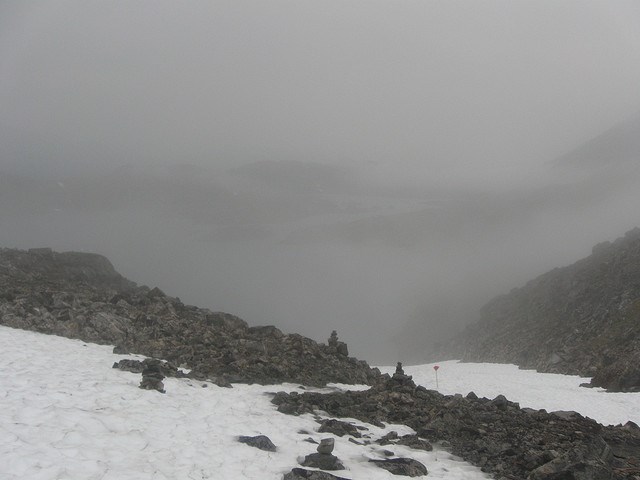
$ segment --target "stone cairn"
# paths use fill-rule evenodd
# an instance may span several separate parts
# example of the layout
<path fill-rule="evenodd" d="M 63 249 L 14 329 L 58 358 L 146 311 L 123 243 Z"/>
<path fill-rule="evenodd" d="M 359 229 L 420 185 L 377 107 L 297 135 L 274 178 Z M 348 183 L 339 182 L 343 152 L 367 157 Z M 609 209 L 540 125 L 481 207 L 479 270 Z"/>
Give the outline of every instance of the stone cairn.
<path fill-rule="evenodd" d="M 334 447 L 334 438 L 328 437 L 330 438 L 323 438 L 317 448 L 317 452 L 306 456 L 301 465 L 307 467 L 313 467 L 318 469 L 331 471 L 340 470 L 344 470 L 345 468 L 341 462 L 336 456 L 332 454 Z"/>
<path fill-rule="evenodd" d="M 164 387 L 163 380 L 165 377 L 162 371 L 162 361 L 154 359 L 150 359 L 145 362 L 145 367 L 142 372 L 142 379 L 139 388 L 149 390 L 155 390 L 161 393 L 166 393 Z"/>
<path fill-rule="evenodd" d="M 344 357 L 348 357 L 348 347 L 346 343 L 338 340 L 337 330 L 333 330 L 331 333 L 327 343 L 330 349 L 335 353 Z"/>
<path fill-rule="evenodd" d="M 403 387 L 415 388 L 416 386 L 412 379 L 412 376 L 406 375 L 402 367 L 402 363 L 398 361 L 395 372 L 391 378 L 387 382 L 387 389 L 393 390 L 394 388 Z"/>

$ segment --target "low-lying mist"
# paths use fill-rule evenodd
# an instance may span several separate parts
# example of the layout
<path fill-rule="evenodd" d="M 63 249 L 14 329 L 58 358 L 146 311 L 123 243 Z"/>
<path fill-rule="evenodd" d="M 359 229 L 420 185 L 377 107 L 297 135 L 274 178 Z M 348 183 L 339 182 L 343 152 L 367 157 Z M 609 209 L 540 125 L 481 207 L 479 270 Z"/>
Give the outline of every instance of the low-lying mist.
<path fill-rule="evenodd" d="M 553 267 L 565 265 L 589 254 L 593 244 L 618 236 L 640 221 L 632 205 L 640 199 L 635 183 L 639 177 L 633 163 L 624 162 L 605 179 L 599 171 L 575 184 L 562 182 L 555 172 L 553 182 L 532 183 L 527 190 L 505 192 L 451 189 L 406 189 L 402 196 L 396 188 L 385 189 L 333 167 L 301 162 L 262 162 L 240 170 L 217 171 L 185 166 L 151 172 L 135 168 L 118 168 L 107 174 L 59 177 L 18 174 L 4 175 L 0 209 L 0 244 L 22 248 L 50 246 L 55 249 L 93 251 L 107 255 L 122 274 L 139 283 L 157 286 L 187 303 L 233 313 L 255 325 L 272 324 L 287 332 L 297 332 L 323 342 L 335 328 L 354 354 L 373 363 L 418 362 L 428 358 L 434 346 L 476 319 L 481 304 Z"/>

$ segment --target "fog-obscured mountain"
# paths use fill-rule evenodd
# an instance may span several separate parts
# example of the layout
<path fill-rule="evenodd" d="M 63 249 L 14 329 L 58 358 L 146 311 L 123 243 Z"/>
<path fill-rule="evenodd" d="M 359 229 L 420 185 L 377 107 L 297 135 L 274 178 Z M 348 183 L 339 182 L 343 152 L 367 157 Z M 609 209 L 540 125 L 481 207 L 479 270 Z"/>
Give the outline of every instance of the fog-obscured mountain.
<path fill-rule="evenodd" d="M 331 193 L 339 194 L 350 193 L 355 193 L 356 186 L 353 172 L 346 168 L 312 162 L 305 162 L 290 160 L 279 160 L 271 161 L 265 160 L 244 165 L 228 170 L 233 175 L 253 182 L 253 188 L 264 189 L 302 194 Z"/>
<path fill-rule="evenodd" d="M 502 269 L 500 261 L 521 266 L 520 271 L 541 272 L 569 259 L 577 259 L 570 251 L 588 251 L 585 242 L 591 237 L 593 244 L 617 230 L 630 228 L 640 222 L 637 207 L 640 201 L 640 114 L 621 123 L 546 165 L 536 176 L 532 176 L 530 185 L 506 192 L 466 192 L 452 197 L 433 208 L 414 213 L 365 220 L 335 227 L 333 234 L 354 240 L 366 232 L 387 243 L 441 242 L 450 247 L 454 242 L 462 253 L 465 248 L 488 254 L 491 242 L 497 242 L 502 253 L 491 257 L 496 271 Z M 441 352 L 439 345 L 451 330 L 442 329 L 442 325 L 460 326 L 472 319 L 478 318 L 478 314 L 470 309 L 468 319 L 460 320 L 463 311 L 455 308 L 455 296 L 438 297 L 424 303 L 411 314 L 404 331 L 397 333 L 401 340 L 412 346 L 409 350 L 428 356 L 430 351 Z M 486 278 L 476 277 L 476 292 L 484 281 L 498 285 L 490 268 L 486 268 Z M 512 286 L 527 280 L 513 276 Z M 574 242 L 577 248 L 573 249 L 566 242 Z M 579 372 L 587 374 L 590 370 L 583 368 Z"/>
<path fill-rule="evenodd" d="M 410 191 L 421 199 L 423 205 L 409 212 L 389 212 L 360 219 L 301 229 L 293 232 L 287 241 L 296 242 L 320 242 L 340 240 L 350 242 L 376 242 L 387 245 L 407 246 L 460 237 L 483 235 L 502 228 L 525 227 L 534 219 L 542 215 L 598 215 L 600 208 L 622 196 L 635 195 L 640 189 L 640 115 L 612 128 L 552 162 L 548 162 L 543 169 L 531 175 L 530 182 L 512 189 L 484 189 L 481 184 L 471 188 L 441 188 L 436 184 L 426 185 L 422 191 Z"/>
<path fill-rule="evenodd" d="M 467 361 L 515 363 L 525 368 L 534 368 L 540 371 L 578 374 L 595 377 L 593 384 L 614 389 L 640 390 L 640 229 L 636 228 L 613 242 L 605 242 L 595 246 L 592 255 L 569 266 L 552 270 L 505 295 L 497 297 L 482 308 L 480 321 L 464 330 L 451 347 Z"/>
<path fill-rule="evenodd" d="M 377 362 L 424 361 L 437 344 L 476 318 L 479 307 L 492 297 L 547 270 L 585 256 L 597 241 L 640 224 L 640 163 L 632 159 L 639 121 L 633 120 L 606 133 L 556 161 L 549 162 L 525 175 L 518 169 L 516 179 L 495 184 L 447 182 L 434 171 L 433 179 L 409 186 L 377 179 L 362 165 L 272 159 L 216 168 L 187 163 L 153 168 L 139 164 L 97 169 L 46 169 L 35 171 L 5 166 L 0 173 L 0 245 L 23 248 L 51 245 L 54 249 L 97 251 L 108 256 L 127 277 L 161 286 L 192 303 L 234 312 L 254 323 L 271 324 L 321 340 L 331 329 L 338 329 L 357 354 Z"/>
<path fill-rule="evenodd" d="M 637 163 L 640 152 L 640 113 L 627 121 L 617 125 L 597 136 L 583 145 L 562 156 L 554 162 L 556 167 L 560 168 L 575 167 L 579 168 L 586 167 L 598 168 L 616 166 L 632 162 Z"/>
<path fill-rule="evenodd" d="M 568 267 L 552 270 L 508 294 L 496 298 L 483 307 L 479 321 L 457 337 L 456 353 L 470 360 L 511 362 L 545 371 L 567 372 L 595 376 L 594 383 L 612 388 L 637 388 L 640 384 L 640 373 L 635 366 L 639 365 L 640 331 L 639 303 L 640 299 L 640 234 L 636 228 L 611 244 L 605 242 L 594 248 L 592 255 Z M 536 209 L 565 209 L 567 214 L 585 212 L 585 226 L 589 216 L 596 217 L 605 213 L 612 219 L 633 215 L 636 210 L 640 180 L 640 115 L 619 124 L 551 163 L 550 175 L 556 176 L 557 181 L 522 200 Z M 574 181 L 570 184 L 563 183 L 569 179 Z M 568 223 L 564 228 L 575 228 Z"/>

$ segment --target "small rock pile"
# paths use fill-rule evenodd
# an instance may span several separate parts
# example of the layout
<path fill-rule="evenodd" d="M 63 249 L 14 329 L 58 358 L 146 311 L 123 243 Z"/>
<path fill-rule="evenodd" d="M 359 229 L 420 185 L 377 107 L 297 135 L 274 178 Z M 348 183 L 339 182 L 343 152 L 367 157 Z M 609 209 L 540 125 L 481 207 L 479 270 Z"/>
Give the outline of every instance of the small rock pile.
<path fill-rule="evenodd" d="M 311 467 L 329 471 L 344 470 L 345 468 L 341 461 L 336 456 L 332 454 L 335 442 L 333 438 L 323 438 L 317 448 L 317 453 L 310 454 L 305 457 L 301 465 L 307 467 Z"/>
<path fill-rule="evenodd" d="M 139 388 L 149 390 L 155 390 L 161 393 L 166 393 L 163 382 L 164 378 L 165 378 L 162 372 L 162 365 L 160 361 L 152 359 L 147 361 L 145 367 L 142 372 L 142 379 Z"/>
<path fill-rule="evenodd" d="M 162 361 L 155 359 L 145 359 L 141 361 L 130 359 L 123 359 L 117 362 L 114 362 L 113 367 L 124 371 L 128 371 L 134 373 L 142 373 L 150 363 L 154 363 L 158 365 L 161 373 L 164 377 L 181 378 L 188 378 L 201 381 L 207 381 L 221 387 L 231 388 L 233 386 L 223 377 L 214 377 L 210 376 L 205 378 L 197 372 L 192 371 L 187 373 L 184 372 L 170 362 Z"/>

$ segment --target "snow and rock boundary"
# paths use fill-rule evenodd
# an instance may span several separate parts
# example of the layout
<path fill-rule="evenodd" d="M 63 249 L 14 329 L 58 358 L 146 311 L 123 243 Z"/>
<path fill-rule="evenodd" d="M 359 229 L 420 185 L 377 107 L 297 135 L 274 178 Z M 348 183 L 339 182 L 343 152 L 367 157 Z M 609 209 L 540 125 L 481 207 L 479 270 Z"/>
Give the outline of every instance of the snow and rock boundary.
<path fill-rule="evenodd" d="M 370 384 L 381 374 L 365 362 L 349 356 L 347 346 L 333 333 L 325 345 L 298 334 L 286 334 L 272 326 L 250 326 L 243 320 L 233 315 L 184 304 L 176 297 L 170 297 L 159 289 L 139 286 L 118 274 L 108 260 L 100 255 L 75 252 L 58 253 L 48 249 L 17 250 L 0 248 L 0 324 L 102 344 L 116 345 L 116 352 L 138 354 L 163 359 L 188 369 L 201 378 L 220 378 L 228 382 L 272 384 L 286 382 L 317 386 L 332 382 L 351 384 Z"/>
<path fill-rule="evenodd" d="M 118 275 L 106 258 L 88 254 L 58 254 L 47 249 L 28 251 L 1 249 L 0 254 L 0 321 L 3 325 L 116 346 L 113 353 L 134 353 L 169 361 L 173 365 L 189 368 L 192 380 L 218 379 L 222 382 L 239 382 L 259 384 L 278 384 L 285 382 L 316 386 L 334 383 L 374 385 L 369 390 L 329 393 L 303 392 L 276 394 L 274 399 L 281 413 L 302 414 L 323 411 L 330 415 L 357 419 L 382 428 L 387 423 L 403 424 L 414 429 L 423 440 L 441 442 L 454 452 L 498 478 L 513 479 L 573 478 L 577 480 L 636 479 L 640 474 L 640 434 L 634 424 L 618 427 L 605 427 L 574 413 L 560 414 L 524 409 L 500 396 L 492 400 L 458 396 L 445 396 L 418 386 L 401 371 L 391 377 L 382 375 L 364 362 L 348 356 L 348 349 L 333 333 L 325 345 L 299 335 L 283 333 L 273 326 L 251 327 L 237 317 L 187 305 L 156 288 L 139 287 Z"/>
<path fill-rule="evenodd" d="M 479 398 L 473 393 L 466 395 L 444 395 L 415 384 L 411 378 L 399 367 L 394 374 L 366 391 L 354 391 L 335 393 L 280 393 L 272 399 L 281 413 L 298 415 L 321 410 L 337 417 L 350 417 L 378 425 L 388 422 L 404 424 L 414 429 L 418 435 L 432 442 L 448 446 L 452 452 L 501 480 L 527 479 L 532 480 L 554 479 L 599 480 L 637 479 L 640 474 L 640 429 L 634 422 L 628 422 L 623 426 L 604 426 L 573 411 L 553 412 L 524 408 L 500 395 L 493 399 Z"/>
<path fill-rule="evenodd" d="M 403 445 L 381 445 L 374 441 L 395 432 L 400 436 L 414 433 L 407 426 L 390 424 L 383 428 L 357 421 L 359 427 L 363 427 L 361 443 L 367 438 L 373 441 L 368 445 L 352 443 L 349 437 L 320 431 L 319 421 L 328 416 L 306 414 L 293 417 L 278 413 L 270 400 L 277 390 L 302 393 L 304 389 L 295 384 L 267 385 L 234 384 L 234 388 L 223 388 L 211 383 L 188 378 L 165 378 L 166 394 L 139 389 L 140 374 L 110 368 L 113 358 L 121 360 L 132 356 L 112 355 L 112 347 L 0 326 L 0 451 L 0 477 L 4 480 L 58 480 L 75 479 L 98 480 L 281 480 L 291 472 L 307 471 L 310 467 L 300 467 L 299 460 L 314 452 L 323 438 L 332 437 L 335 443 L 334 453 L 346 467 L 334 476 L 350 480 L 388 480 L 395 477 L 374 465 L 370 460 L 384 460 L 391 449 L 398 457 L 411 457 L 428 467 L 429 478 L 448 480 L 486 480 L 487 476 L 477 468 L 444 451 L 413 450 Z M 255 448 L 240 442 L 240 436 L 268 436 L 277 450 Z M 338 390 L 334 387 L 315 391 Z"/>
<path fill-rule="evenodd" d="M 466 361 L 516 364 L 524 368 L 533 368 L 540 372 L 557 373 L 592 377 L 591 385 L 615 392 L 640 392 L 640 228 L 635 228 L 613 242 L 604 242 L 595 246 L 591 255 L 565 267 L 554 269 L 503 295 L 494 298 L 481 309 L 479 321 L 469 326 L 444 347 L 449 358 L 460 358 Z"/>

